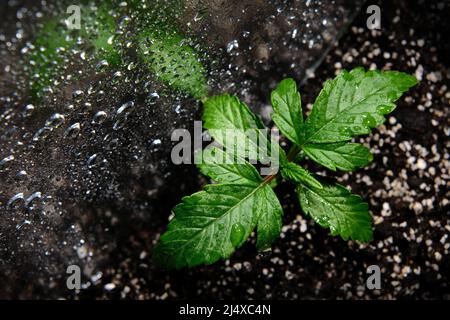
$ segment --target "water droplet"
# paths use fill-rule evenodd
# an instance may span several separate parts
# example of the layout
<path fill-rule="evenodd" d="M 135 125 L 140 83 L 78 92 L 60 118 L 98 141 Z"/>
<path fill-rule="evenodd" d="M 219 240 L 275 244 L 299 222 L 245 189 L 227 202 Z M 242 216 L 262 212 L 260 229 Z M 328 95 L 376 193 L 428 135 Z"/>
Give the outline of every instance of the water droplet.
<path fill-rule="evenodd" d="M 52 128 L 50 127 L 43 127 L 37 131 L 33 137 L 32 141 L 37 141 L 46 139 L 50 134 L 52 130 Z"/>
<path fill-rule="evenodd" d="M 131 70 L 135 69 L 136 65 L 134 62 L 130 62 L 127 66 L 127 70 L 131 71 Z"/>
<path fill-rule="evenodd" d="M 118 84 L 120 79 L 123 75 L 121 71 L 116 71 L 113 75 L 111 79 L 111 84 Z"/>
<path fill-rule="evenodd" d="M 92 168 L 96 166 L 97 164 L 98 157 L 97 154 L 94 154 L 90 156 L 87 161 L 88 168 Z"/>
<path fill-rule="evenodd" d="M 376 110 L 378 114 L 382 114 L 383 115 L 391 112 L 395 107 L 396 106 L 386 105 L 381 105 L 377 107 Z"/>
<path fill-rule="evenodd" d="M 92 120 L 92 124 L 99 124 L 103 123 L 106 119 L 107 117 L 107 113 L 103 111 L 99 111 L 94 115 Z"/>
<path fill-rule="evenodd" d="M 11 209 L 16 209 L 20 207 L 20 203 L 24 201 L 24 194 L 22 193 L 17 193 L 17 194 L 10 198 L 7 203 L 6 206 Z"/>
<path fill-rule="evenodd" d="M 97 71 L 102 71 L 106 69 L 109 65 L 108 61 L 106 60 L 101 60 L 101 61 L 97 63 L 96 67 L 95 67 Z"/>
<path fill-rule="evenodd" d="M 118 130 L 122 129 L 125 125 L 127 121 L 127 118 L 125 117 L 123 118 L 122 118 L 118 120 L 114 123 L 113 128 L 114 130 Z"/>
<path fill-rule="evenodd" d="M 124 127 L 128 119 L 128 117 L 131 113 L 133 111 L 134 103 L 132 100 L 121 105 L 118 109 L 116 113 L 117 118 L 118 118 L 116 122 L 114 123 L 113 128 L 114 130 L 118 130 Z"/>
<path fill-rule="evenodd" d="M 131 113 L 133 106 L 134 108 L 134 103 L 132 100 L 121 105 L 121 107 L 119 107 L 117 111 L 117 115 L 126 116 Z"/>
<path fill-rule="evenodd" d="M 55 128 L 57 128 L 62 125 L 65 121 L 65 117 L 61 114 L 57 113 L 55 113 L 46 121 L 45 126 Z"/>
<path fill-rule="evenodd" d="M 161 145 L 162 142 L 161 139 L 156 139 L 152 141 L 151 145 L 154 146 Z"/>
<path fill-rule="evenodd" d="M 83 110 L 84 112 L 88 112 L 92 110 L 92 104 L 89 102 L 85 102 L 83 105 L 82 111 Z"/>
<path fill-rule="evenodd" d="M 6 157 L 0 161 L 0 172 L 1 172 L 7 169 L 9 165 L 9 163 L 15 159 L 13 155 L 11 155 Z"/>
<path fill-rule="evenodd" d="M 149 94 L 146 100 L 149 105 L 155 105 L 160 97 L 158 93 L 157 92 L 153 92 Z"/>
<path fill-rule="evenodd" d="M 105 136 L 103 140 L 106 144 L 105 149 L 110 151 L 114 150 L 118 147 L 119 143 L 119 142 L 117 138 L 114 138 L 109 134 Z"/>
<path fill-rule="evenodd" d="M 24 109 L 23 114 L 24 117 L 27 117 L 31 116 L 35 109 L 34 105 L 30 104 L 26 105 Z"/>
<path fill-rule="evenodd" d="M 25 201 L 25 206 L 28 210 L 32 210 L 36 209 L 38 201 L 42 198 L 42 193 L 40 192 L 34 192 L 33 194 L 28 197 Z"/>
<path fill-rule="evenodd" d="M 24 170 L 20 170 L 16 175 L 15 179 L 16 178 L 18 180 L 22 180 L 26 178 L 27 176 L 27 172 Z"/>
<path fill-rule="evenodd" d="M 390 92 L 389 94 L 388 92 L 388 96 L 387 94 L 389 100 L 395 101 L 399 98 L 399 94 L 395 92 Z"/>
<path fill-rule="evenodd" d="M 78 135 L 81 129 L 80 123 L 75 123 L 67 128 L 64 134 L 64 137 L 69 138 L 76 138 Z"/>
<path fill-rule="evenodd" d="M 242 241 L 244 237 L 245 233 L 244 227 L 239 223 L 234 223 L 231 229 L 230 238 L 230 240 L 233 246 L 236 247 L 241 244 Z"/>
<path fill-rule="evenodd" d="M 354 123 L 356 119 L 356 116 L 349 116 L 348 118 L 348 122 Z"/>
<path fill-rule="evenodd" d="M 108 44 L 111 45 L 113 44 L 114 38 L 116 36 L 113 35 L 109 37 L 107 41 Z"/>
<path fill-rule="evenodd" d="M 24 220 L 24 221 L 16 225 L 16 230 L 20 230 L 24 225 L 30 225 L 31 223 L 32 222 L 28 220 Z"/>
<path fill-rule="evenodd" d="M 374 127 L 376 126 L 376 121 L 374 117 L 369 113 L 364 113 L 363 116 L 363 120 L 362 122 L 364 126 L 373 128 Z"/>
<path fill-rule="evenodd" d="M 352 133 L 350 128 L 348 127 L 342 127 L 344 128 L 339 128 L 338 130 L 340 134 L 348 136 L 352 136 Z"/>
<path fill-rule="evenodd" d="M 72 97 L 78 101 L 79 101 L 79 100 L 84 93 L 82 90 L 75 90 L 74 92 L 73 90 Z"/>
<path fill-rule="evenodd" d="M 98 103 L 102 102 L 105 96 L 105 91 L 101 90 L 99 91 L 98 91 L 96 96 L 96 100 Z"/>
<path fill-rule="evenodd" d="M 316 220 L 319 225 L 329 225 L 329 218 L 324 216 L 318 216 L 317 215 Z M 331 225 L 330 224 L 330 229 L 334 228 Z"/>

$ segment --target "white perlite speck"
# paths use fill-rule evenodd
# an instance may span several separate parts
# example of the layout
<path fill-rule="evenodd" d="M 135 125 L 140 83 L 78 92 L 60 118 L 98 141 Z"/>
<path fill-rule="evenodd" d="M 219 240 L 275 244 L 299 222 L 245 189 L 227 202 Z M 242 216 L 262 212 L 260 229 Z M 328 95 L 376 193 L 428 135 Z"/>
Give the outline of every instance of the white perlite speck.
<path fill-rule="evenodd" d="M 417 168 L 418 168 L 422 170 L 423 170 L 427 168 L 427 164 L 426 161 L 421 158 L 420 157 L 417 161 Z"/>
<path fill-rule="evenodd" d="M 116 285 L 113 283 L 109 283 L 105 285 L 104 288 L 105 290 L 110 291 L 115 289 Z"/>

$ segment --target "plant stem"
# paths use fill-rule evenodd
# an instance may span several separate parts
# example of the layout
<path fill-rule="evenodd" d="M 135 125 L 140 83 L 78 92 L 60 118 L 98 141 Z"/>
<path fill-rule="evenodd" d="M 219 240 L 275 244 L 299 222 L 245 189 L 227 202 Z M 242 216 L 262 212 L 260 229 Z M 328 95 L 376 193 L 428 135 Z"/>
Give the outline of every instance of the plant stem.
<path fill-rule="evenodd" d="M 288 161 L 292 161 L 297 155 L 301 150 L 302 149 L 298 146 L 296 145 L 293 145 L 290 149 L 287 155 L 287 159 Z"/>
<path fill-rule="evenodd" d="M 287 159 L 288 161 L 292 161 L 297 155 L 301 150 L 301 148 L 296 145 L 293 145 L 289 150 L 287 155 Z M 270 175 L 269 175 L 264 178 L 262 183 L 265 185 L 269 183 L 278 176 L 279 173 L 277 171 L 277 173 Z"/>
<path fill-rule="evenodd" d="M 275 174 L 269 175 L 268 175 L 264 178 L 262 184 L 265 185 L 269 183 L 274 179 L 277 177 L 278 173 Z"/>

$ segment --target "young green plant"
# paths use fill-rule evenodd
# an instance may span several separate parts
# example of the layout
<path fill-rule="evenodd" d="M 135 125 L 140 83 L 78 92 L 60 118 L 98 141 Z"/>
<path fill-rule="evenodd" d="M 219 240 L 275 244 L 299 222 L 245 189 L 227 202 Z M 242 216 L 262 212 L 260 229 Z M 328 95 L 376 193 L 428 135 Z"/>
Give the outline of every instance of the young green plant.
<path fill-rule="evenodd" d="M 269 249 L 281 232 L 283 209 L 273 189 L 273 182 L 280 174 L 283 179 L 294 183 L 302 210 L 321 226 L 330 229 L 331 235 L 362 242 L 369 242 L 372 238 L 372 220 L 366 203 L 339 184 L 327 184 L 297 163 L 305 156 L 331 170 L 351 171 L 368 164 L 373 159 L 369 149 L 358 143 L 349 142 L 355 136 L 370 133 L 371 129 L 383 123 L 386 115 L 394 110 L 396 101 L 406 90 L 418 83 L 415 77 L 396 71 L 366 71 L 359 67 L 349 72 L 343 71 L 335 79 L 326 81 L 307 119 L 303 119 L 300 95 L 293 79 L 284 79 L 271 94 L 273 110 L 272 119 L 283 135 L 294 144 L 287 154 L 278 146 L 277 141 L 266 141 L 267 144 L 275 145 L 280 162 L 280 172 L 263 178 L 251 163 L 243 159 L 235 163 L 216 160 L 235 156 L 219 148 L 211 148 L 203 150 L 203 162 L 198 166 L 201 172 L 217 183 L 205 185 L 204 190 L 183 198 L 181 203 L 173 209 L 174 215 L 154 251 L 154 258 L 160 265 L 170 268 L 191 267 L 202 264 L 211 264 L 221 259 L 229 258 L 233 252 L 245 242 L 256 227 L 257 231 L 256 248 L 263 251 Z M 219 145 L 224 145 L 223 129 L 232 129 L 243 134 L 247 129 L 264 129 L 261 120 L 243 103 L 236 97 L 224 94 L 205 99 L 203 116 L 204 126 Z M 248 143 L 248 149 L 258 148 L 257 144 Z"/>

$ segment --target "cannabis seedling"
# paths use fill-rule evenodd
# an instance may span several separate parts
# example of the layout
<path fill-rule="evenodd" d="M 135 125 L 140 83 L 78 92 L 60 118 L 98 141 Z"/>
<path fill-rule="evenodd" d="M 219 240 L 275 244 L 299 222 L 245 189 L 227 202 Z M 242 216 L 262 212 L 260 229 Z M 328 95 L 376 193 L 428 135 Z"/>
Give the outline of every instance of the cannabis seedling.
<path fill-rule="evenodd" d="M 302 210 L 324 228 L 329 228 L 332 236 L 339 235 L 345 240 L 350 239 L 368 243 L 372 238 L 371 217 L 366 203 L 358 196 L 350 193 L 344 186 L 323 182 L 298 164 L 304 155 L 331 170 L 351 171 L 368 163 L 373 159 L 369 149 L 358 143 L 349 142 L 354 136 L 370 133 L 371 129 L 385 122 L 384 115 L 394 111 L 395 102 L 406 90 L 418 83 L 414 77 L 395 71 L 365 71 L 360 67 L 349 72 L 343 71 L 335 79 L 326 81 L 307 119 L 303 119 L 300 95 L 293 79 L 284 79 L 271 94 L 273 110 L 272 119 L 281 132 L 294 144 L 287 154 L 272 140 L 266 143 L 276 146 L 279 153 L 281 177 L 294 183 Z M 203 152 L 204 162 L 198 166 L 200 171 L 218 183 L 205 186 L 204 190 L 183 198 L 181 203 L 173 209 L 175 215 L 154 251 L 154 257 L 159 264 L 171 268 L 191 267 L 202 264 L 211 264 L 222 258 L 228 258 L 236 248 L 242 245 L 256 227 L 258 232 L 256 245 L 259 250 L 268 250 L 281 231 L 283 210 L 273 190 L 278 173 L 263 178 L 251 163 L 244 160 L 234 164 L 215 161 L 218 155 L 227 157 L 229 152 L 212 148 Z M 221 133 L 225 128 L 241 132 L 250 129 L 263 129 L 262 122 L 236 97 L 225 94 L 208 98 L 204 103 L 203 121 L 210 134 L 222 146 L 226 137 Z M 248 143 L 247 149 L 256 148 L 256 144 Z"/>

